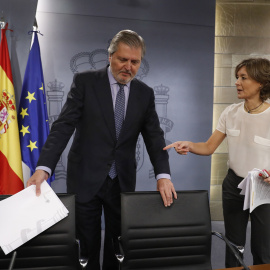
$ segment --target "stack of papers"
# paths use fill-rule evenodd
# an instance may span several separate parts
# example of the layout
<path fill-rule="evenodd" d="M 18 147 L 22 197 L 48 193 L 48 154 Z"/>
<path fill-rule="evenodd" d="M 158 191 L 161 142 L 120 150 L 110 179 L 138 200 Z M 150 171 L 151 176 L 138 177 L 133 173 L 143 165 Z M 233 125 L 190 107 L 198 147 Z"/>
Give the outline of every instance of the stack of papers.
<path fill-rule="evenodd" d="M 54 192 L 45 180 L 41 185 L 41 194 L 38 198 L 36 195 L 36 186 L 33 185 L 4 200 L 0 201 L 0 215 L 1 219 L 0 226 L 0 245 L 5 254 L 7 254 L 25 243 L 64 218 L 68 215 L 68 210 Z"/>
<path fill-rule="evenodd" d="M 245 195 L 244 204 L 243 210 L 250 209 L 250 213 L 258 206 L 264 204 L 270 203 L 270 184 L 263 181 L 263 178 L 259 176 L 260 172 L 263 176 L 264 174 L 265 173 L 261 170 L 254 168 L 253 170 L 248 172 L 248 174 L 238 186 L 238 188 L 242 189 L 241 193 L 239 194 Z"/>

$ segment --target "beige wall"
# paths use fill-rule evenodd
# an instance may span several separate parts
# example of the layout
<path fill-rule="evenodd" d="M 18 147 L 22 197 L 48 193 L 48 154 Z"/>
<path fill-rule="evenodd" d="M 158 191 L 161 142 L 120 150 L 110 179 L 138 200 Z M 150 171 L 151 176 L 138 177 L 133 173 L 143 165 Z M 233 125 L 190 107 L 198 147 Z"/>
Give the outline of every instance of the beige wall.
<path fill-rule="evenodd" d="M 247 1 L 239 0 L 231 1 L 227 0 L 216 0 L 215 49 L 214 91 L 213 118 L 213 131 L 215 128 L 220 114 L 228 105 L 238 102 L 235 86 L 234 68 L 241 60 L 252 57 L 262 57 L 270 59 L 270 0 L 251 0 Z M 210 197 L 211 203 L 211 212 L 213 220 L 223 220 L 221 197 L 222 197 L 221 188 L 222 182 L 227 171 L 227 143 L 226 139 L 212 156 Z"/>

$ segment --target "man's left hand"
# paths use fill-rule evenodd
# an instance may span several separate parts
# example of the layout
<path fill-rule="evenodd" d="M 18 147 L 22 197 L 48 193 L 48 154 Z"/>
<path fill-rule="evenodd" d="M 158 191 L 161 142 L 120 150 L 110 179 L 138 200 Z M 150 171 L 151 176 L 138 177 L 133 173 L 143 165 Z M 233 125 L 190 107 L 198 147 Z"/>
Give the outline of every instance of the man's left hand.
<path fill-rule="evenodd" d="M 170 179 L 162 178 L 157 181 L 157 189 L 160 193 L 163 200 L 164 204 L 165 207 L 170 206 L 173 202 L 173 196 L 176 200 L 177 198 L 177 194 L 173 185 Z"/>

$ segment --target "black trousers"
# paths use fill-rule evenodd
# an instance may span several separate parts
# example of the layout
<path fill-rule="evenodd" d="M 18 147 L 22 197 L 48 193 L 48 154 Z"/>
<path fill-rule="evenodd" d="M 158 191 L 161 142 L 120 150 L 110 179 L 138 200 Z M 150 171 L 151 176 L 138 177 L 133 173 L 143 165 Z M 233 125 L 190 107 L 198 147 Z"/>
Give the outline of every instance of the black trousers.
<path fill-rule="evenodd" d="M 113 237 L 119 237 L 121 230 L 121 210 L 120 191 L 119 182 L 117 177 L 113 180 L 109 177 L 107 177 L 103 185 L 96 196 L 88 202 L 84 203 L 80 203 L 76 202 L 76 227 L 77 237 L 80 241 L 81 247 L 81 255 L 88 259 L 87 269 L 96 270 L 100 270 L 100 259 L 101 237 L 101 222 L 102 208 L 104 209 L 105 225 L 105 234 L 103 258 L 103 270 L 118 270 L 118 263 L 115 257 L 112 242 Z"/>
<path fill-rule="evenodd" d="M 233 243 L 237 245 L 245 246 L 246 240 L 246 231 L 249 218 L 250 216 L 251 226 L 251 250 L 253 257 L 253 265 L 264 264 L 270 264 L 270 204 L 264 204 L 254 209 L 250 215 L 249 209 L 243 212 L 244 196 L 239 194 L 241 190 L 237 188 L 238 184 L 244 179 L 235 174 L 233 170 L 229 169 L 228 173 L 224 180 L 222 188 L 223 192 L 223 208 L 225 231 L 226 237 Z M 240 266 L 236 259 L 229 249 L 226 247 L 226 252 L 225 267 L 233 267 Z"/>

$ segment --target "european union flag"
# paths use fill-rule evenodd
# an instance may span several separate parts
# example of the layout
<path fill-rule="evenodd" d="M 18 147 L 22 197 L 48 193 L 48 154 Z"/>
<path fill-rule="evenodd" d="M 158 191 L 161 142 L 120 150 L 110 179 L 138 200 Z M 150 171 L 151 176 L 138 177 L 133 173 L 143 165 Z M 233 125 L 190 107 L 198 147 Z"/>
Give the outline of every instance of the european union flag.
<path fill-rule="evenodd" d="M 40 153 L 49 133 L 49 124 L 46 101 L 45 89 L 43 73 L 40 53 L 40 49 L 37 35 L 37 31 L 34 31 L 34 40 L 30 51 L 26 69 L 21 94 L 18 115 L 18 119 L 20 138 L 22 160 L 30 169 L 32 175 L 35 171 L 36 166 Z M 54 176 L 47 180 L 49 184 L 54 180 Z"/>

